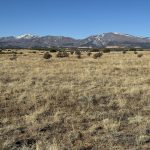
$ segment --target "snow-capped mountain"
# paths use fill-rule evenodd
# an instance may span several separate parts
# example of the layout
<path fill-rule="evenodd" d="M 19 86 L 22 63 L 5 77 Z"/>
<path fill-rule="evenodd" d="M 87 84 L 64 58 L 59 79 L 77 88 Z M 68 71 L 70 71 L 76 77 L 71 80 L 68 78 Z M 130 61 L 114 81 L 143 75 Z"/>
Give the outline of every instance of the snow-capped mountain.
<path fill-rule="evenodd" d="M 15 37 L 17 38 L 15 39 L 29 39 L 39 37 L 31 34 L 23 34 Z"/>
<path fill-rule="evenodd" d="M 108 32 L 110 33 L 105 33 L 91 36 L 83 40 L 84 42 L 84 46 L 93 45 L 97 47 L 115 46 L 122 46 L 126 47 L 137 46 L 143 47 L 145 44 L 145 46 L 149 45 L 150 47 L 149 42 L 150 44 L 150 39 L 148 38 L 141 37 L 135 36 L 128 34 L 119 33 L 115 32 Z"/>
<path fill-rule="evenodd" d="M 144 37 L 134 36 L 129 34 L 125 34 L 116 32 L 107 32 L 109 33 L 104 33 L 90 36 L 84 39 L 75 39 L 70 37 L 58 36 L 37 36 L 29 34 L 24 34 L 19 36 L 13 37 L 14 36 L 6 37 L 1 37 L 0 40 L 0 47 L 19 47 L 23 48 L 40 47 L 50 47 L 54 46 L 61 47 L 103 47 L 112 46 L 135 47 L 150 48 L 150 38 L 148 37 Z"/>

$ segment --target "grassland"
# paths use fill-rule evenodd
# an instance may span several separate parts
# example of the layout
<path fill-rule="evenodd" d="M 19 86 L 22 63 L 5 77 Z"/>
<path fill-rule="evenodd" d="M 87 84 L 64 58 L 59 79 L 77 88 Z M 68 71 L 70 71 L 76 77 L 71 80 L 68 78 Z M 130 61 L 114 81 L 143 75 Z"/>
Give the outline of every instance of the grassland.
<path fill-rule="evenodd" d="M 54 52 L 52 59 L 48 60 L 43 59 L 43 53 L 39 52 L 33 53 L 23 50 L 23 54 L 18 54 L 17 60 L 10 60 L 11 54 L 1 54 L 0 57 L 0 149 L 2 149 L 2 144 L 6 149 L 17 150 L 15 149 L 28 150 L 33 149 L 40 150 L 122 150 L 126 149 L 135 150 L 146 150 L 150 149 L 150 52 L 143 52 L 143 57 L 139 58 L 132 51 L 125 54 L 118 52 L 113 52 L 105 54 L 100 58 L 96 59 L 89 57 L 83 52 L 81 59 L 77 59 L 74 54 L 67 58 L 56 58 Z"/>

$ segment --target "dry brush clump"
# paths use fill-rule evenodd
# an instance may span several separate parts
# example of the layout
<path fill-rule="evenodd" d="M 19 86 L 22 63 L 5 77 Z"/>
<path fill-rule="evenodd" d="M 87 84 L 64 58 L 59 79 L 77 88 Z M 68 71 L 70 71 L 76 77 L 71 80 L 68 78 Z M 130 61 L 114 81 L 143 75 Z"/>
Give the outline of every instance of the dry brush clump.
<path fill-rule="evenodd" d="M 87 52 L 87 56 L 91 56 L 92 53 L 91 52 Z"/>
<path fill-rule="evenodd" d="M 103 54 L 102 52 L 97 52 L 99 53 L 95 53 L 93 56 L 94 59 L 100 58 Z"/>
<path fill-rule="evenodd" d="M 103 53 L 110 53 L 111 51 L 112 50 L 107 48 L 103 50 Z"/>
<path fill-rule="evenodd" d="M 74 51 L 70 51 L 70 54 L 73 55 L 74 53 Z"/>
<path fill-rule="evenodd" d="M 77 50 L 76 52 L 75 50 L 75 54 L 78 59 L 81 59 L 81 51 Z"/>
<path fill-rule="evenodd" d="M 65 52 L 58 52 L 56 55 L 57 58 L 60 58 L 69 57 L 69 53 Z"/>
<path fill-rule="evenodd" d="M 136 51 L 134 51 L 134 54 L 138 54 L 138 52 Z"/>
<path fill-rule="evenodd" d="M 77 50 L 75 51 L 75 55 L 81 55 L 81 51 Z"/>
<path fill-rule="evenodd" d="M 45 59 L 49 59 L 53 56 L 48 52 L 45 52 L 47 53 L 44 53 L 43 58 Z"/>
<path fill-rule="evenodd" d="M 126 54 L 127 52 L 127 50 L 123 50 L 123 52 L 121 53 Z"/>
<path fill-rule="evenodd" d="M 140 53 L 136 56 L 140 58 L 144 56 L 142 55 L 144 54 Z"/>

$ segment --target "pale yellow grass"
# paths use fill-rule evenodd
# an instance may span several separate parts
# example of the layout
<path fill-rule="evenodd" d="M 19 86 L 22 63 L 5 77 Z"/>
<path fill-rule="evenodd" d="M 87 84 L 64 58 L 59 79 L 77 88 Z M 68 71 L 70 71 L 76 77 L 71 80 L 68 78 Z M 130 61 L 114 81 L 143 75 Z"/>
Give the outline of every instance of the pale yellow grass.
<path fill-rule="evenodd" d="M 0 132 L 3 143 L 4 146 L 10 149 L 18 149 L 57 150 L 73 149 L 77 150 L 122 149 L 148 149 L 150 146 L 150 52 L 143 52 L 145 56 L 138 58 L 132 51 L 125 54 L 119 52 L 115 52 L 104 54 L 100 59 L 94 59 L 83 53 L 81 59 L 77 59 L 74 55 L 67 58 L 56 58 L 54 53 L 51 60 L 44 60 L 42 52 L 33 53 L 23 50 L 23 54 L 18 56 L 17 60 L 11 61 L 9 54 L 0 55 Z"/>

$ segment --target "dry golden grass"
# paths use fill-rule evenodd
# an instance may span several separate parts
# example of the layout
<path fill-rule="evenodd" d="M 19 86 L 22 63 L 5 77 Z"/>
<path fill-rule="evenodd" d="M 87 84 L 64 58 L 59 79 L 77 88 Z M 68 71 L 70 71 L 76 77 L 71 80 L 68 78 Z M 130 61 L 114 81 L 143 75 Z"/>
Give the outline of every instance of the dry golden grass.
<path fill-rule="evenodd" d="M 113 52 L 113 53 L 104 54 L 101 58 L 95 59 L 88 57 L 86 53 L 82 55 L 81 59 L 77 59 L 75 55 L 71 55 L 67 58 L 56 58 L 54 53 L 51 60 L 44 60 L 42 52 L 30 53 L 27 51 L 23 50 L 23 54 L 17 54 L 17 60 L 13 61 L 9 59 L 12 56 L 5 54 L 0 54 L 0 139 L 0 149 L 2 149 L 2 143 L 5 148 L 13 150 L 19 149 L 24 150 L 83 150 L 121 150 L 128 149 L 133 150 L 150 148 L 150 52 L 143 52 L 143 57 L 139 58 L 132 52 L 125 54 Z"/>

